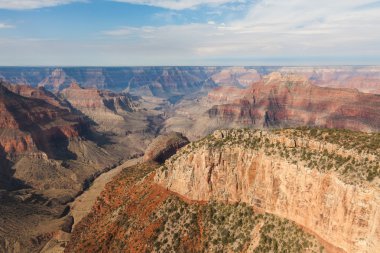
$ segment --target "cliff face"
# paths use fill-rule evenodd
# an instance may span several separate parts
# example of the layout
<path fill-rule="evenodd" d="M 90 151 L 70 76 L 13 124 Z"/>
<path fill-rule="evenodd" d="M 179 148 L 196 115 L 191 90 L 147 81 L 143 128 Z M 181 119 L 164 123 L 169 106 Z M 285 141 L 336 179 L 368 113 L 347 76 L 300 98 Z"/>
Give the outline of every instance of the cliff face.
<path fill-rule="evenodd" d="M 348 148 L 339 142 L 332 143 L 329 132 L 319 133 L 318 137 L 310 137 L 309 132 L 295 130 L 287 133 L 277 132 L 257 132 L 230 130 L 232 131 L 218 131 L 212 136 L 197 143 L 188 145 L 176 155 L 167 161 L 155 178 L 157 183 L 192 200 L 203 201 L 215 200 L 233 202 L 244 202 L 266 212 L 294 221 L 317 235 L 325 241 L 347 252 L 375 252 L 380 246 L 380 225 L 379 212 L 380 208 L 379 169 L 378 145 L 372 148 L 362 149 Z M 368 180 L 367 172 L 372 170 L 375 165 L 375 175 Z M 369 135 L 360 140 L 367 141 L 373 136 Z M 348 157 L 355 160 L 354 166 L 348 161 Z M 345 137 L 337 135 L 335 140 Z M 331 158 L 338 153 L 341 157 Z"/>
<path fill-rule="evenodd" d="M 73 107 L 91 118 L 95 122 L 97 123 L 101 130 L 107 131 L 113 128 L 119 124 L 123 124 L 124 120 L 123 116 L 129 112 L 133 112 L 136 108 L 137 104 L 128 93 L 114 93 L 109 91 L 94 89 L 95 88 L 83 89 L 77 84 L 73 82 L 69 87 L 61 91 L 59 94 L 69 102 Z"/>
<path fill-rule="evenodd" d="M 0 210 L 2 218 L 0 222 L 0 252 L 39 252 L 45 243 L 55 236 L 58 230 L 67 230 L 65 218 L 65 205 L 84 188 L 85 184 L 98 173 L 111 167 L 119 162 L 119 157 L 113 153 L 109 153 L 94 142 L 92 136 L 96 134 L 90 127 L 89 123 L 83 115 L 74 111 L 69 105 L 44 89 L 5 84 L 0 82 Z"/>
<path fill-rule="evenodd" d="M 69 101 L 71 105 L 80 110 L 90 109 L 104 111 L 111 111 L 115 113 L 125 111 L 129 112 L 134 110 L 135 106 L 130 95 L 126 93 L 114 93 L 110 91 L 94 89 L 83 89 L 77 84 L 73 82 L 70 86 L 59 93 L 60 94 Z"/>
<path fill-rule="evenodd" d="M 177 152 L 177 150 L 189 143 L 189 141 L 186 137 L 179 133 L 174 132 L 170 132 L 159 136 L 153 140 L 151 144 L 147 148 L 144 155 L 144 161 L 154 161 L 160 163 L 162 163 Z"/>
<path fill-rule="evenodd" d="M 40 87 L 44 87 L 52 91 L 56 92 L 62 89 L 67 87 L 75 80 L 67 75 L 64 71 L 63 69 L 57 68 L 52 71 L 50 75 L 45 78 L 37 85 Z"/>
<path fill-rule="evenodd" d="M 147 163 L 124 169 L 112 182 L 108 183 L 89 215 L 82 220 L 75 228 L 72 234 L 71 240 L 64 251 L 68 253 L 75 252 L 246 252 L 253 253 L 278 251 L 283 252 L 325 252 L 323 248 L 314 237 L 307 234 L 293 223 L 285 219 L 254 211 L 251 207 L 243 203 L 237 204 L 230 204 L 214 202 L 202 202 L 192 201 L 155 183 L 153 179 L 157 164 Z"/>
<path fill-rule="evenodd" d="M 38 89 L 22 87 L 12 87 L 17 93 L 13 92 L 0 83 L 0 145 L 4 159 L 8 161 L 7 167 L 2 169 L 6 170 L 9 177 L 14 177 L 37 189 L 48 189 L 48 186 L 57 189 L 61 189 L 63 194 L 73 194 L 80 189 L 84 180 L 97 170 L 109 163 L 113 163 L 115 158 L 106 158 L 108 154 L 91 141 L 86 140 L 86 136 L 92 132 L 87 121 L 82 115 L 71 112 L 70 109 L 59 103 L 52 94 Z M 93 168 L 77 171 L 62 169 L 74 161 L 84 164 L 74 166 L 79 170 L 83 165 L 93 162 L 100 163 Z M 89 151 L 93 151 L 87 158 L 81 156 Z M 104 159 L 104 162 L 98 160 L 98 158 Z M 72 189 L 69 189 L 68 185 L 72 185 Z"/>
<path fill-rule="evenodd" d="M 301 75 L 317 85 L 329 87 L 358 89 L 360 91 L 378 94 L 380 85 L 380 69 L 376 66 L 338 66 L 334 67 L 116 67 L 112 68 L 90 67 L 73 68 L 67 67 L 63 68 L 45 67 L 21 67 L 17 68 L 5 67 L 0 67 L 0 79 L 4 79 L 13 83 L 44 87 L 50 90 L 57 91 L 69 87 L 71 83 L 75 81 L 86 87 L 102 89 L 108 89 L 119 92 L 126 89 L 134 93 L 167 97 L 217 87 L 214 85 L 246 87 L 252 83 L 260 80 L 262 76 L 277 71 L 286 74 L 294 74 Z"/>
<path fill-rule="evenodd" d="M 199 91 L 204 88 L 210 88 L 215 86 L 214 82 L 209 77 L 216 72 L 217 68 L 209 67 L 146 67 L 124 68 L 98 68 L 74 68 L 44 69 L 34 70 L 34 73 L 39 73 L 40 81 L 32 84 L 40 86 L 55 91 L 59 91 L 69 87 L 72 82 L 76 82 L 80 83 L 87 88 L 110 89 L 119 92 L 124 90 L 130 92 L 143 95 L 152 95 L 162 97 L 169 97 L 172 95 L 185 94 L 189 92 Z M 24 69 L 19 72 L 26 72 L 22 76 L 28 76 L 29 69 Z M 14 75 L 8 77 L 11 81 L 14 79 L 19 80 Z M 6 78 L 10 74 L 4 72 Z"/>
<path fill-rule="evenodd" d="M 362 92 L 370 93 L 379 94 L 380 80 L 380 68 L 377 66 L 365 66 L 361 67 L 347 66 L 343 66 L 341 67 L 283 67 L 277 70 L 282 73 L 291 73 L 304 76 L 317 85 L 325 87 L 346 88 L 356 89 Z"/>
<path fill-rule="evenodd" d="M 361 93 L 355 90 L 345 89 L 338 89 L 314 86 L 304 77 L 296 75 L 286 75 L 279 73 L 272 73 L 259 82 L 252 84 L 251 87 L 243 90 L 235 88 L 221 88 L 209 93 L 209 99 L 222 104 L 215 106 L 209 110 L 209 116 L 224 121 L 227 125 L 233 122 L 239 123 L 242 125 L 258 127 L 280 127 L 303 126 L 320 126 L 332 128 L 341 128 L 364 131 L 378 131 L 380 128 L 380 113 L 377 109 L 380 105 L 380 97 L 376 95 Z"/>
<path fill-rule="evenodd" d="M 1 136 L 0 145 L 2 145 L 6 152 L 22 152 L 33 149 L 37 146 L 48 153 L 49 142 L 64 139 L 76 138 L 82 134 L 81 132 L 86 128 L 86 124 L 80 116 L 71 113 L 68 108 L 55 106 L 58 101 L 47 95 L 34 95 L 40 98 L 36 98 L 29 93 L 31 97 L 26 97 L 13 93 L 0 83 L 0 126 Z M 20 87 L 11 87 L 23 94 Z M 47 97 L 47 101 L 43 100 Z"/>
<path fill-rule="evenodd" d="M 261 76 L 259 72 L 256 70 L 251 68 L 237 67 L 229 67 L 231 68 L 227 68 L 223 69 L 219 72 L 213 75 L 212 78 L 215 82 L 216 83 L 223 86 L 225 85 L 229 86 L 233 85 L 239 87 L 246 87 L 253 83 L 258 81 L 261 80 Z"/>
<path fill-rule="evenodd" d="M 95 129 L 102 134 L 101 140 L 105 138 L 105 144 L 111 148 L 113 153 L 117 154 L 127 159 L 132 156 L 141 155 L 153 137 L 154 138 L 157 132 L 156 128 L 159 123 L 160 112 L 156 110 L 154 102 L 145 107 L 144 100 L 139 97 L 131 95 L 125 92 L 118 93 L 105 90 L 101 90 L 94 88 L 82 88 L 76 83 L 72 83 L 69 87 L 58 93 L 58 96 L 68 101 L 73 108 L 88 117 L 92 122 Z"/>
<path fill-rule="evenodd" d="M 7 83 L 3 83 L 6 88 L 10 91 L 21 96 L 30 98 L 34 98 L 42 100 L 56 107 L 58 107 L 64 109 L 70 109 L 70 105 L 65 101 L 64 101 L 42 87 L 35 88 L 29 85 L 14 85 Z"/>

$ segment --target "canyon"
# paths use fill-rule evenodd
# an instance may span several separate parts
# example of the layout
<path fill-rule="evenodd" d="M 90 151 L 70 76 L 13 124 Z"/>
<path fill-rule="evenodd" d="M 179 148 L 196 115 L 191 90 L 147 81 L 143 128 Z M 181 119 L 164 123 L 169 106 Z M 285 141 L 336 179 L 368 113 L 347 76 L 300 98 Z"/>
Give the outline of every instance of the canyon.
<path fill-rule="evenodd" d="M 87 67 L 45 68 L 40 68 L 30 67 L 18 68 L 4 67 L 0 69 L 0 79 L 5 79 L 12 83 L 25 84 L 35 87 L 39 86 L 55 92 L 68 88 L 73 82 L 77 82 L 84 88 L 90 88 L 107 89 L 118 92 L 125 91 L 135 93 L 142 95 L 150 95 L 164 97 L 198 91 L 206 87 L 216 87 L 210 76 L 218 71 L 220 67 L 111 67 L 107 68 L 103 67 Z"/>
<path fill-rule="evenodd" d="M 149 161 L 122 171 L 119 177 L 108 184 L 95 204 L 90 214 L 76 226 L 65 252 L 89 251 L 94 252 L 126 251 L 143 252 L 269 252 L 273 251 L 306 252 L 375 252 L 379 247 L 380 232 L 378 212 L 379 208 L 379 135 L 356 132 L 324 129 L 302 128 L 281 130 L 219 130 L 201 140 L 188 144 L 161 165 Z M 120 197 L 114 198 L 114 193 Z"/>
<path fill-rule="evenodd" d="M 14 86 L 8 90 L 9 84 L 0 83 L 0 122 L 1 178 L 0 182 L 1 194 L 0 198 L 2 215 L 0 237 L 0 250 L 6 252 L 33 252 L 41 248 L 52 235 L 56 231 L 67 223 L 66 210 L 66 204 L 82 191 L 87 183 L 96 175 L 118 164 L 122 158 L 107 151 L 105 147 L 101 147 L 93 137 L 96 133 L 91 129 L 90 124 L 82 114 L 76 113 L 64 102 L 60 103 L 59 99 L 52 94 L 44 90 L 22 86 Z M 25 225 L 29 229 L 22 229 Z"/>
<path fill-rule="evenodd" d="M 379 246 L 379 158 L 380 98 L 377 92 L 380 69 L 371 66 L 343 67 L 120 67 L 56 68 L 50 67 L 0 68 L 0 143 L 0 252 L 108 252 L 115 251 L 152 252 L 264 252 L 275 251 L 302 252 L 375 252 Z"/>
<path fill-rule="evenodd" d="M 245 87 L 260 80 L 264 76 L 274 72 L 279 72 L 283 74 L 293 74 L 305 77 L 316 85 L 325 87 L 346 88 L 357 89 L 362 92 L 371 93 L 379 93 L 380 68 L 376 66 L 309 66 L 305 67 L 269 66 L 253 66 L 251 67 L 107 67 L 64 67 L 60 68 L 48 67 L 0 67 L 0 78 L 16 84 L 25 84 L 35 87 L 40 86 L 56 92 L 68 87 L 74 82 L 79 83 L 84 88 L 91 88 L 106 89 L 118 92 L 125 90 L 132 93 L 165 97 L 199 91 L 220 86 L 232 86 Z"/>
<path fill-rule="evenodd" d="M 242 125 L 261 127 L 292 127 L 301 125 L 308 126 L 314 126 L 334 128 L 343 128 L 364 131 L 378 131 L 380 127 L 379 115 L 377 109 L 380 104 L 380 97 L 374 94 L 362 93 L 352 89 L 339 89 L 315 86 L 305 77 L 292 74 L 283 74 L 279 72 L 274 72 L 264 77 L 261 81 L 253 83 L 248 88 L 242 89 L 227 87 L 222 87 L 210 92 L 208 96 L 210 100 L 215 100 L 222 103 L 209 110 L 210 117 L 226 121 L 227 126 L 231 122 L 239 121 Z"/>

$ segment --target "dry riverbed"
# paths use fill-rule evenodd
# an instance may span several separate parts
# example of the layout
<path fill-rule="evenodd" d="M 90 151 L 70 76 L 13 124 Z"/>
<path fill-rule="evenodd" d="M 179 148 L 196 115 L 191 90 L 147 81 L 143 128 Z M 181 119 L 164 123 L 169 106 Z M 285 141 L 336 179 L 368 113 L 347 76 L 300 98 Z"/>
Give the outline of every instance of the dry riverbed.
<path fill-rule="evenodd" d="M 97 198 L 101 193 L 104 189 L 106 185 L 110 181 L 125 168 L 135 165 L 141 161 L 141 158 L 136 158 L 127 161 L 121 165 L 109 171 L 102 174 L 97 178 L 93 182 L 91 186 L 74 200 L 70 205 L 70 214 L 74 219 L 74 223 L 72 229 L 89 213 Z M 66 233 L 62 231 L 58 231 L 52 240 L 51 239 L 40 253 L 63 253 L 65 244 L 70 240 L 70 233 Z"/>

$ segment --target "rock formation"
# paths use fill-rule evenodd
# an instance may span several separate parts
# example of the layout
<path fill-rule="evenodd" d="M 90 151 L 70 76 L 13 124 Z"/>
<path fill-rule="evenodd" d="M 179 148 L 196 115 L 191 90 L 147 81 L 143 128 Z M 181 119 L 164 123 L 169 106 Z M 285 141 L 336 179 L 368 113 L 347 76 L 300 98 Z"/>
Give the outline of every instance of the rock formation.
<path fill-rule="evenodd" d="M 4 79 L 13 83 L 44 87 L 49 90 L 56 92 L 69 87 L 72 82 L 80 83 L 85 88 L 108 89 L 117 92 L 124 91 L 131 92 L 140 95 L 148 95 L 168 98 L 174 95 L 181 95 L 215 87 L 215 84 L 210 77 L 221 68 L 215 67 L 126 67 L 104 68 L 100 67 L 66 68 L 53 68 L 49 67 L 45 68 L 0 68 L 0 79 Z"/>
<path fill-rule="evenodd" d="M 283 73 L 291 73 L 304 76 L 316 85 L 326 87 L 345 88 L 356 89 L 362 92 L 370 93 L 379 94 L 380 80 L 380 68 L 377 66 L 365 66 L 361 67 L 347 66 L 337 66 L 335 67 L 283 67 L 277 70 Z"/>
<path fill-rule="evenodd" d="M 231 130 L 216 131 L 212 136 L 187 146 L 166 162 L 155 177 L 155 181 L 164 187 L 189 199 L 199 201 L 207 201 L 214 200 L 233 203 L 246 203 L 260 210 L 294 221 L 323 240 L 346 252 L 376 252 L 380 245 L 380 221 L 378 212 L 380 207 L 380 191 L 378 185 L 380 181 L 379 151 L 379 134 L 374 135 L 351 132 L 342 132 L 331 130 L 304 129 L 306 130 L 280 130 L 273 132 L 265 131 Z"/>
<path fill-rule="evenodd" d="M 364 131 L 378 131 L 380 128 L 380 116 L 378 108 L 380 105 L 380 97 L 376 95 L 361 93 L 356 90 L 346 89 L 338 89 L 314 86 L 304 76 L 283 74 L 274 72 L 269 75 L 264 77 L 262 81 L 252 84 L 251 87 L 243 90 L 235 88 L 220 88 L 209 93 L 209 99 L 214 101 L 218 104 L 209 110 L 210 118 L 214 118 L 219 119 L 225 122 L 227 126 L 232 123 L 236 122 L 242 126 L 256 127 L 280 127 L 303 126 L 319 126 L 333 128 L 343 128 Z"/>
<path fill-rule="evenodd" d="M 59 68 L 56 68 L 58 69 L 54 69 L 51 73 L 50 76 L 47 77 L 38 84 L 39 87 L 44 87 L 55 92 L 59 92 L 58 91 L 67 87 L 73 82 L 76 80 L 68 76 L 63 69 Z"/>
<path fill-rule="evenodd" d="M 9 90 L 21 96 L 30 98 L 34 98 L 42 100 L 54 106 L 59 107 L 65 109 L 71 110 L 71 108 L 69 104 L 52 93 L 48 91 L 42 87 L 35 88 L 29 85 L 15 85 L 8 83 L 3 83 L 4 86 Z"/>
<path fill-rule="evenodd" d="M 254 82 L 261 80 L 261 76 L 256 69 L 240 67 L 231 67 L 229 68 L 223 69 L 219 72 L 213 75 L 212 78 L 217 85 L 226 86 L 246 87 L 248 86 Z"/>
<path fill-rule="evenodd" d="M 100 172 L 118 164 L 120 157 L 108 152 L 99 146 L 90 138 L 94 133 L 85 117 L 81 114 L 75 113 L 52 94 L 43 90 L 25 87 L 17 87 L 11 86 L 11 91 L 6 84 L 0 83 L 0 200 L 1 204 L 0 239 L 0 251 L 11 252 L 38 252 L 47 241 L 58 231 L 62 224 L 65 211 L 65 204 L 82 191 L 86 184 Z"/>
<path fill-rule="evenodd" d="M 151 144 L 146 149 L 144 157 L 144 161 L 154 161 L 160 163 L 162 163 L 177 152 L 177 150 L 189 143 L 189 140 L 181 134 L 175 132 L 171 132 L 159 136 L 153 140 Z"/>
<path fill-rule="evenodd" d="M 245 87 L 260 80 L 262 76 L 275 72 L 280 72 L 284 74 L 295 74 L 304 76 L 315 85 L 340 88 L 353 88 L 363 92 L 378 93 L 380 85 L 380 69 L 376 66 L 339 66 L 327 67 L 122 67 L 112 68 L 90 67 L 67 67 L 63 68 L 45 67 L 0 67 L 0 79 L 4 79 L 14 83 L 45 87 L 49 90 L 56 91 L 66 88 L 74 81 L 79 82 L 83 87 L 90 88 L 107 89 L 118 92 L 125 90 L 134 93 L 167 97 L 180 94 L 185 94 L 218 86 L 232 86 Z"/>
<path fill-rule="evenodd" d="M 104 131 L 109 131 L 121 124 L 125 121 L 123 117 L 129 112 L 135 111 L 137 104 L 129 94 L 123 93 L 119 94 L 108 91 L 100 90 L 92 88 L 84 89 L 80 87 L 77 83 L 72 83 L 69 87 L 61 91 L 59 94 L 69 102 L 73 107 L 89 117 Z M 125 132 L 125 128 L 119 131 Z"/>
<path fill-rule="evenodd" d="M 77 252 L 189 252 L 267 252 L 275 251 L 300 252 L 325 252 L 323 247 L 314 236 L 309 235 L 294 223 L 288 220 L 254 210 L 244 203 L 234 204 L 211 202 L 199 202 L 190 200 L 157 184 L 153 181 L 154 171 L 159 165 L 151 163 L 145 163 L 124 170 L 120 175 L 107 185 L 90 214 L 86 217 L 75 227 L 70 241 L 65 250 L 66 253 Z"/>

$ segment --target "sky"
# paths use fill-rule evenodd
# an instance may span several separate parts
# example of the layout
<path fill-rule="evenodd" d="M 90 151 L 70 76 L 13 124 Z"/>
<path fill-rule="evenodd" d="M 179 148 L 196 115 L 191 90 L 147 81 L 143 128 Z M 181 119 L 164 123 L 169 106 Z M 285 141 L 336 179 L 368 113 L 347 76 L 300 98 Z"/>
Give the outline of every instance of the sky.
<path fill-rule="evenodd" d="M 0 66 L 149 66 L 240 65 L 250 66 L 259 65 L 380 65 L 380 1 L 370 0 L 205 0 L 0 0 Z"/>

